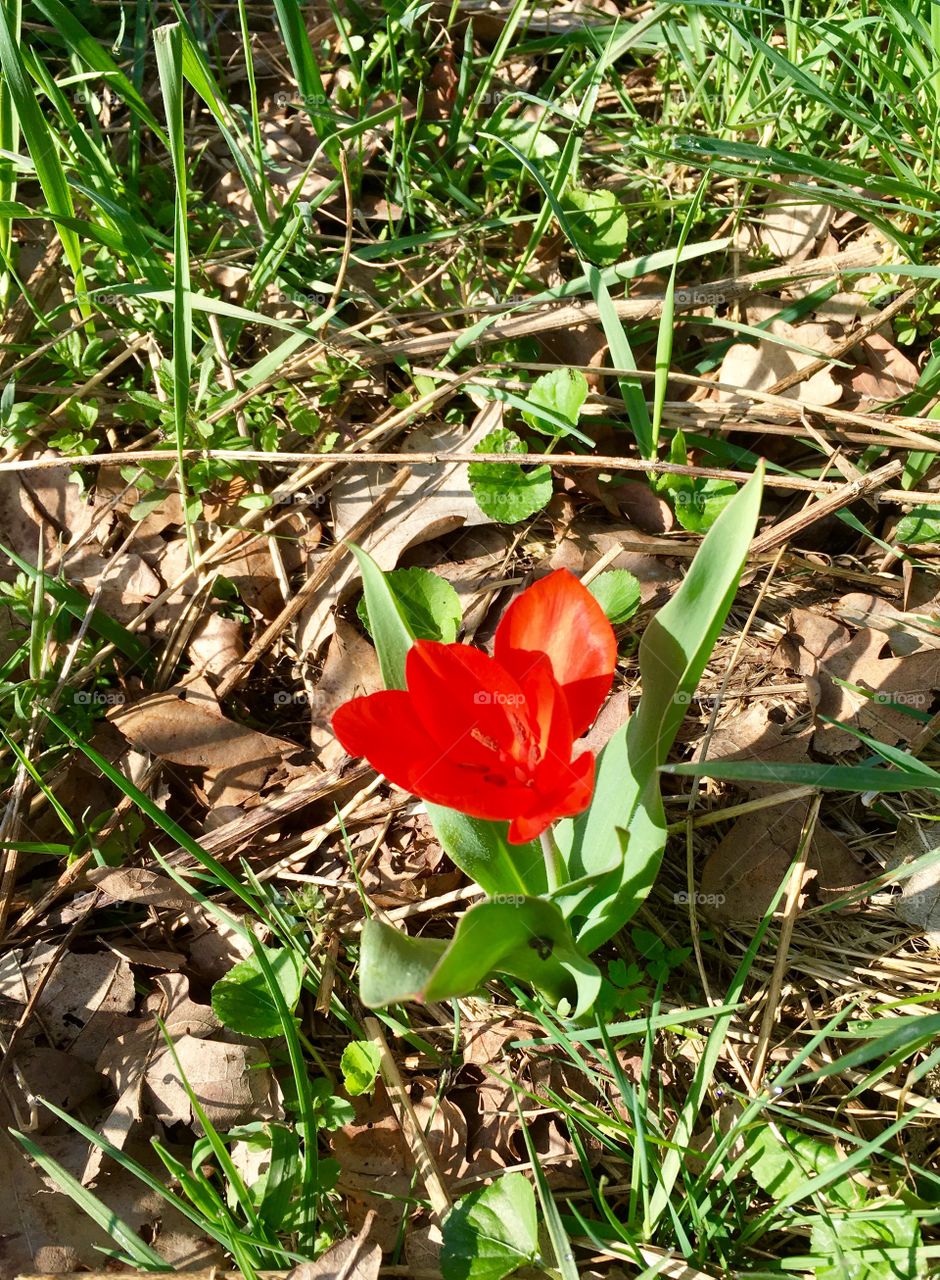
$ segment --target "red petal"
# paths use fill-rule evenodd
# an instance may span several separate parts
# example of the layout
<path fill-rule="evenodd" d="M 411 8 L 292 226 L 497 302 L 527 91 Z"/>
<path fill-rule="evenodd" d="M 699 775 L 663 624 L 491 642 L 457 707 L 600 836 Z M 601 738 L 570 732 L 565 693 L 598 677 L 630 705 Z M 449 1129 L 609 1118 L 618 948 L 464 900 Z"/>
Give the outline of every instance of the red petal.
<path fill-rule="evenodd" d="M 616 645 L 613 630 L 600 605 L 586 588 L 567 570 L 561 569 L 533 584 L 518 596 L 504 613 L 495 634 L 495 658 L 518 679 L 522 678 L 521 655 L 543 652 L 549 658 L 556 681 L 562 686 L 568 703 L 574 736 L 579 738 L 590 725 L 611 688 L 616 661 Z"/>
<path fill-rule="evenodd" d="M 523 690 L 510 674 L 484 652 L 466 645 L 417 641 L 409 651 L 406 664 L 406 682 L 418 713 L 429 734 L 447 751 L 458 750 L 462 761 L 491 769 L 495 767 L 508 768 L 506 764 L 498 765 L 496 752 L 502 752 L 525 767 L 530 760 L 534 734 Z"/>
<path fill-rule="evenodd" d="M 574 761 L 566 764 L 553 778 L 553 785 L 550 790 L 543 790 L 542 785 L 532 798 L 533 803 L 527 812 L 514 818 L 509 828 L 508 841 L 513 844 L 523 844 L 536 838 L 558 818 L 575 815 L 587 808 L 593 792 L 595 768 L 595 758 L 591 752 L 585 752 Z"/>
<path fill-rule="evenodd" d="M 531 803 L 531 791 L 493 770 L 466 763 L 462 750 L 467 738 L 457 733 L 450 747 L 444 747 L 428 733 L 410 693 L 403 691 L 385 691 L 349 701 L 336 710 L 331 723 L 339 742 L 351 756 L 361 756 L 394 784 L 421 798 L 479 818 L 509 820 Z"/>

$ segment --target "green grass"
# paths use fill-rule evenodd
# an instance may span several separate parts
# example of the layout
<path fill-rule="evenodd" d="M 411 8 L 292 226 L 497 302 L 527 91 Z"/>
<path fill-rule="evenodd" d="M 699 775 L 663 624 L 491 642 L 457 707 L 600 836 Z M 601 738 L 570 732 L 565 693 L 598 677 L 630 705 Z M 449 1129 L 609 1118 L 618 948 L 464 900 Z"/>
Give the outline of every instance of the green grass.
<path fill-rule="evenodd" d="M 755 331 L 717 310 L 684 318 L 673 297 L 682 287 L 776 264 L 766 254 L 743 260 L 732 239 L 775 202 L 826 202 L 886 239 L 896 269 L 868 291 L 878 298 L 917 281 L 905 350 L 925 368 L 920 390 L 898 410 L 921 411 L 937 387 L 932 314 L 939 246 L 940 7 L 897 0 L 656 3 L 637 19 L 542 27 L 522 1 L 504 6 L 498 33 L 475 41 L 456 2 L 447 20 L 420 2 L 328 7 L 336 35 L 329 41 L 298 0 L 210 5 L 151 6 L 0 0 L 0 304 L 29 313 L 5 349 L 0 439 L 6 457 L 50 450 L 69 457 L 90 488 L 98 471 L 79 458 L 144 447 L 167 454 L 121 471 L 142 493 L 133 521 L 179 493 L 191 563 L 212 606 L 251 620 L 211 550 L 226 531 L 206 519 L 205 504 L 234 492 L 227 527 L 257 528 L 280 512 L 263 498 L 292 480 L 275 455 L 341 449 L 389 412 L 407 412 L 447 372 L 465 377 L 407 425 L 469 422 L 475 412 L 466 381 L 500 398 L 515 417 L 547 356 L 532 336 L 495 338 L 497 319 L 573 298 L 595 302 L 615 369 L 598 422 L 639 458 L 675 459 L 686 446 L 668 409 L 670 372 L 709 373 L 729 343 Z M 814 1020 L 785 1009 L 772 1074 L 753 1088 L 737 1068 L 760 1023 L 780 922 L 700 937 L 703 974 L 685 943 L 697 927 L 677 903 L 681 854 L 673 849 L 643 925 L 611 944 L 603 1006 L 593 1026 L 573 1026 L 521 990 L 494 988 L 494 999 L 534 1020 L 541 1032 L 523 1050 L 561 1063 L 566 1083 L 517 1091 L 557 1115 L 580 1159 L 581 1189 L 554 1192 L 525 1125 L 524 1140 L 559 1273 L 573 1276 L 593 1253 L 654 1276 L 664 1250 L 708 1274 L 876 1279 L 937 1271 L 940 1180 L 928 1133 L 939 1057 L 931 984 L 864 987 L 840 959 L 840 915 L 833 907 L 800 923 L 793 962 Z M 230 918 L 236 905 L 301 966 L 305 1006 L 321 987 L 327 929 L 308 899 L 211 856 L 186 825 L 132 786 L 92 745 L 106 702 L 85 695 L 179 680 L 186 665 L 140 628 L 117 622 L 70 580 L 70 559 L 10 548 L 11 580 L 3 585 L 0 780 L 56 814 L 55 866 L 159 858 L 168 838 L 193 859 L 182 881 L 210 909 Z M 231 1164 L 230 1138 L 211 1129 L 186 1159 L 158 1147 L 170 1185 L 114 1147 L 108 1157 L 165 1197 L 248 1277 L 311 1257 L 347 1230 L 324 1140 L 345 1109 L 334 1048 L 363 1037 L 354 937 L 339 951 L 325 1050 L 295 1020 L 262 948 L 257 957 L 282 1024 L 270 1060 L 293 1098 L 276 1143 L 278 1176 L 257 1197 Z M 798 765 L 786 780 L 886 794 L 934 821 L 931 764 L 865 741 L 856 761 L 833 772 Z M 155 1268 L 153 1249 L 45 1152 L 42 1135 L 20 1137 L 27 1153 L 106 1230 L 126 1265 Z M 381 1014 L 394 1047 L 436 1060 L 441 1093 L 460 1065 L 422 1009 Z M 615 191 L 627 220 L 604 249 L 567 198 L 572 188 Z M 113 808 L 84 810 L 56 793 L 78 751 L 106 781 Z M 699 466 L 754 468 L 756 453 L 706 432 L 686 435 Z M 31 273 L 37 247 L 59 240 L 61 297 L 44 302 Z M 385 359 L 382 345 L 427 328 L 449 337 L 439 356 Z M 661 320 L 625 321 L 615 303 L 641 289 L 666 295 Z M 776 472 L 814 479 L 825 461 L 808 435 Z M 308 148 L 300 160 L 268 149 L 286 106 Z M 780 311 L 792 320 L 844 283 L 831 277 Z M 900 452 L 914 488 L 924 483 L 934 455 Z M 270 729 L 248 691 L 233 698 L 228 711 Z M 525 439 L 534 452 L 554 450 L 551 413 Z M 845 1001 L 813 976 L 824 961 L 843 975 Z M 561 447 L 585 455 L 594 448 L 582 418 Z M 239 211 L 225 205 L 217 188 L 223 177 L 244 191 Z M 263 451 L 271 464 L 214 457 L 217 450 Z M 240 294 L 222 296 L 220 270 L 244 272 Z M 34 855 L 38 843 L 4 834 L 9 856 Z M 272 292 L 304 301 L 285 316 L 270 315 Z M 95 1143 L 91 1126 L 49 1104 L 61 1121 Z M 873 512 L 854 513 L 868 538 L 883 532 Z M 419 1178 L 401 1216 L 428 1206 Z M 348 177 L 352 252 L 346 253 L 344 158 Z M 887 1242 L 854 1229 L 883 1218 Z M 863 472 L 887 459 L 854 453 Z M 831 1271 L 817 1257 L 831 1238 Z M 875 806 L 874 823 L 901 813 Z"/>

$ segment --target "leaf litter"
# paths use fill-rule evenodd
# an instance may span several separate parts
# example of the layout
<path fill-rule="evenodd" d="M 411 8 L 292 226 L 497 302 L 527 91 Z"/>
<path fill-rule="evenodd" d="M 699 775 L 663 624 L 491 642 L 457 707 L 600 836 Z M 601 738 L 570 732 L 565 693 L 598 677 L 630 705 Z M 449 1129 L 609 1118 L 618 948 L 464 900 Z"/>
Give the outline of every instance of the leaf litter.
<path fill-rule="evenodd" d="M 98 893 L 101 906 L 76 951 L 32 934 L 0 956 L 0 992 L 17 1026 L 36 983 L 55 959 L 52 974 L 20 1034 L 12 1099 L 21 1115 L 4 1115 L 0 1154 L 13 1194 L 0 1210 L 2 1272 L 92 1267 L 106 1238 L 9 1145 L 6 1122 L 24 1125 L 36 1091 L 88 1118 L 113 1145 L 146 1161 L 150 1133 L 191 1141 L 200 1131 L 180 1068 L 212 1121 L 223 1127 L 282 1119 L 287 1104 L 267 1044 L 224 1030 L 207 1000 L 211 984 L 252 953 L 244 935 L 205 910 L 149 858 L 167 842 L 150 823 L 130 865 L 98 865 L 64 892 Z M 249 532 L 235 540 L 218 566 L 234 595 L 203 607 L 185 647 L 189 669 L 183 682 L 153 689 L 134 671 L 100 736 L 138 778 L 157 764 L 159 805 L 197 836 L 224 818 L 236 820 L 289 790 L 300 770 L 326 772 L 344 763 L 327 726 L 334 705 L 377 686 L 374 652 L 356 619 L 357 572 L 348 560 L 234 698 L 219 702 L 214 691 L 285 604 L 267 539 Z M 864 753 L 848 725 L 888 745 L 910 744 L 934 708 L 940 676 L 930 603 L 907 612 L 879 595 L 844 594 L 840 568 L 878 578 L 869 545 L 842 559 L 797 537 L 806 561 L 785 564 L 761 637 L 746 648 L 710 737 L 705 732 L 729 649 L 721 642 L 680 741 L 686 755 L 786 763 L 858 760 Z M 499 607 L 532 576 L 563 565 L 582 576 L 601 562 L 637 576 L 642 612 L 623 629 L 619 685 L 588 743 L 598 747 L 635 704 L 635 637 L 681 579 L 691 547 L 668 501 L 639 479 L 618 483 L 587 468 L 556 475 L 553 503 L 517 532 L 486 517 L 471 496 L 465 465 L 411 464 L 412 478 L 364 543 L 386 569 L 405 563 L 432 568 L 453 583 L 463 604 L 464 634 L 486 640 Z M 527 1160 L 517 1101 L 551 1186 L 578 1195 L 586 1183 L 558 1097 L 628 1120 L 618 1095 L 577 1073 L 561 1055 L 517 1047 L 544 1032 L 500 992 L 462 1002 L 459 1032 L 435 1010 L 417 1010 L 410 1036 L 393 1040 L 436 1167 L 454 1197 Z M 197 586 L 191 578 L 152 612 L 148 606 L 188 572 L 189 555 L 180 500 L 170 487 L 143 513 L 144 491 L 127 485 L 117 468 L 100 468 L 90 501 L 62 470 L 4 476 L 0 540 L 25 560 L 51 565 L 88 598 L 101 583 L 100 608 L 126 626 L 148 609 L 147 638 L 173 639 Z M 254 873 L 297 855 L 275 884 L 282 895 L 305 893 L 319 949 L 333 948 L 342 968 L 362 914 L 349 860 L 370 902 L 432 936 L 442 915 L 460 909 L 463 884 L 413 803 L 381 788 L 358 807 L 354 785 L 341 803 L 286 818 L 236 848 Z M 858 805 L 826 802 L 813 838 L 793 961 L 817 1020 L 834 1008 L 844 976 L 832 954 L 855 947 L 873 971 L 871 993 L 886 999 L 928 989 L 919 943 L 938 944 L 934 868 L 903 880 L 886 913 L 869 900 L 839 903 L 883 866 L 897 870 L 930 849 L 929 824 L 903 824 L 896 846 Z M 372 1277 L 403 1231 L 408 1264 L 439 1267 L 441 1235 L 429 1217 L 417 1162 L 381 1083 L 330 1133 L 345 1226 L 360 1233 L 293 1271 L 294 1280 L 347 1271 Z M 695 828 L 692 848 L 706 916 L 720 928 L 721 948 L 707 954 L 717 971 L 771 898 L 791 862 L 810 803 L 805 796 L 741 816 Z M 743 317 L 782 341 L 732 342 L 715 370 L 725 411 L 809 368 L 815 358 L 794 346 L 825 352 L 873 315 L 861 282 L 858 292 L 840 291 L 797 324 L 770 318 L 801 295 L 798 284 L 748 301 Z M 780 394 L 797 406 L 866 410 L 910 396 L 921 370 L 877 328 L 841 357 L 847 365 L 797 380 Z M 146 1224 L 167 1261 L 194 1266 L 218 1257 L 163 1205 L 40 1111 L 61 1160 L 139 1230 Z M 295 583 L 370 510 L 394 471 L 372 466 L 328 478 L 327 504 L 279 515 L 288 577 Z M 279 47 L 260 87 L 273 112 L 261 132 L 273 189 L 316 202 L 334 172 L 318 151 L 305 114 L 278 102 L 284 51 Z M 832 206 L 789 197 L 785 189 L 770 198 L 756 219 L 758 243 L 786 267 L 841 249 L 844 227 Z M 592 394 L 604 397 L 607 335 L 590 320 L 539 334 L 540 354 L 558 365 L 585 365 Z M 470 394 L 469 425 L 410 424 L 400 452 L 465 451 L 505 421 L 503 406 Z M 615 5 L 562 5 L 528 15 L 532 32 L 569 34 L 617 17 Z M 663 929 L 687 937 L 686 912 L 668 892 L 685 874 L 680 853 L 667 864 L 662 894 L 651 902 Z M 771 801 L 776 787 L 702 787 L 709 820 L 730 803 Z M 239 176 L 229 168 L 215 190 L 220 204 L 254 232 L 256 217 Z M 671 1091 L 694 1056 L 675 1040 L 655 1047 L 657 1079 Z M 425 118 L 444 118 L 457 84 L 445 56 L 435 63 Z M 206 275 L 221 297 L 243 304 L 250 281 L 246 268 L 209 264 Z M 318 1050 L 335 1066 L 345 1042 L 335 1022 L 304 1008 Z M 245 512 L 210 493 L 200 514 L 211 541 Z M 276 285 L 259 296 L 260 314 L 303 319 L 304 306 Z M 630 1177 L 621 1156 L 581 1133 L 592 1169 Z M 366 191 L 358 214 L 372 224 L 401 216 L 400 207 Z M 477 5 L 479 39 L 499 39 L 507 19 L 499 7 Z M 50 858 L 37 856 L 22 900 L 27 905 L 50 885 Z M 551 284 L 564 282 L 560 241 L 533 267 Z M 625 456 L 624 433 L 604 423 L 595 433 L 602 451 Z M 764 435 L 760 446 L 786 466 L 795 458 L 792 440 Z M 390 132 L 379 127 L 361 140 L 370 160 L 389 147 Z M 650 1083 L 641 1056 L 620 1052 L 633 1084 Z M 504 83 L 529 85 L 533 66 L 522 58 Z M 836 905 L 827 935 L 807 909 Z M 73 768 L 69 786 L 92 804 L 86 776 Z M 915 937 L 915 951 L 897 951 L 897 922 Z M 117 530 L 135 535 L 118 559 L 111 555 Z M 345 212 L 334 198 L 322 213 L 342 228 Z M 670 819 L 681 817 L 686 795 L 668 797 Z M 156 1028 L 158 1014 L 173 1042 L 179 1065 Z M 320 35 L 342 45 L 331 17 Z M 433 332 L 433 321 L 410 326 L 415 336 Z M 268 333 L 254 338 L 259 353 L 272 348 Z M 456 1059 L 440 1067 L 457 1034 Z M 364 394 L 354 411 L 373 413 Z"/>

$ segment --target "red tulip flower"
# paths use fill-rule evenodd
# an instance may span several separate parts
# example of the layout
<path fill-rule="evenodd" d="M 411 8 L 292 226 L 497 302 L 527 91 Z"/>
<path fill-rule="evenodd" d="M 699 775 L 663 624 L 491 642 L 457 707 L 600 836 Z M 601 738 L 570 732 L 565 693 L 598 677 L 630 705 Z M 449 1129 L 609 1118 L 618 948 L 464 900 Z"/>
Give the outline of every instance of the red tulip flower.
<path fill-rule="evenodd" d="M 405 672 L 406 690 L 390 690 L 351 700 L 336 711 L 331 725 L 348 754 L 363 757 L 394 784 L 424 799 L 477 818 L 510 821 L 508 841 L 523 844 L 541 835 L 556 818 L 578 814 L 589 805 L 594 783 L 594 755 L 587 751 L 572 759 L 574 742 L 588 729 L 611 688 L 616 658 L 614 633 L 599 603 L 567 570 L 559 570 L 522 592 L 508 608 L 497 628 L 493 658 L 473 646 L 417 640 L 408 652 Z"/>

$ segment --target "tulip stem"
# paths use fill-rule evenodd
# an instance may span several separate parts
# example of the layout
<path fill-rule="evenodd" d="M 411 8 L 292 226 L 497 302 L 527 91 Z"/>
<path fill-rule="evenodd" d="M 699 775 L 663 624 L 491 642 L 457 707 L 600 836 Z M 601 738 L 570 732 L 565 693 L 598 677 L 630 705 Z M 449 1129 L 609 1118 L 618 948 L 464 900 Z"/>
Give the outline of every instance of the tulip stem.
<path fill-rule="evenodd" d="M 547 829 L 541 833 L 540 839 L 546 872 L 548 891 L 553 892 L 559 888 L 562 881 L 564 870 L 560 852 L 550 829 Z"/>

